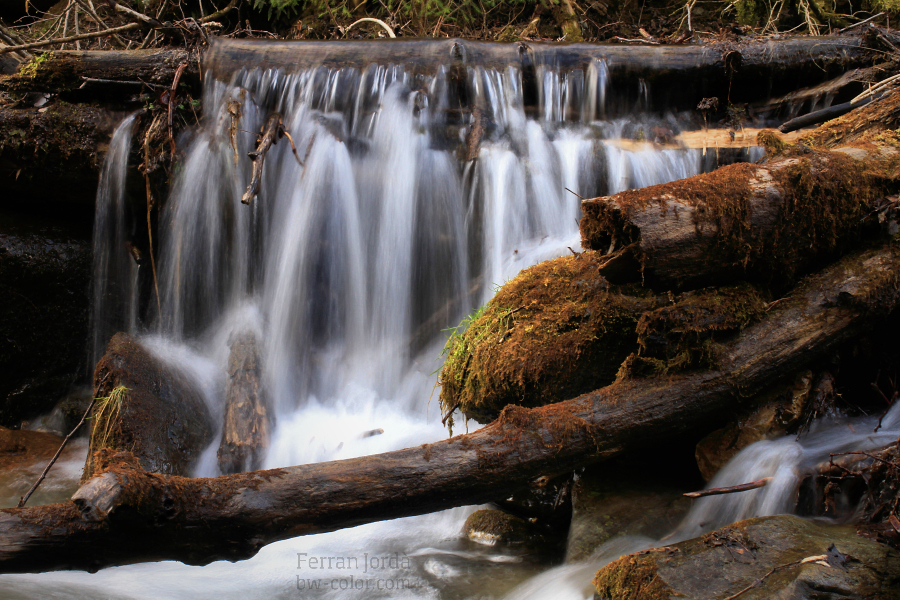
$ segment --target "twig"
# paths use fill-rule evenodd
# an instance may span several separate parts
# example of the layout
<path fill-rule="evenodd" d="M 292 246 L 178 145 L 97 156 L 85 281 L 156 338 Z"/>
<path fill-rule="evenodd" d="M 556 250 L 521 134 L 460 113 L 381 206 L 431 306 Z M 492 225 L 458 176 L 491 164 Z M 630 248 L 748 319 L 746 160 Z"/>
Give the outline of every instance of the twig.
<path fill-rule="evenodd" d="M 682 494 L 686 497 L 694 498 L 742 492 L 760 488 L 765 486 L 772 481 L 773 477 L 767 477 L 762 479 L 748 483 L 725 487 L 709 489 Z"/>
<path fill-rule="evenodd" d="M 173 109 L 179 80 L 188 63 L 184 62 L 177 67 L 173 80 L 172 86 L 170 90 L 168 101 L 168 116 L 167 120 L 168 128 L 168 136 L 171 152 L 171 160 L 174 161 L 176 157 L 176 146 L 174 141 L 172 129 L 173 127 Z"/>
<path fill-rule="evenodd" d="M 870 22 L 884 15 L 884 11 L 879 13 L 842 29 L 837 32 L 839 34 L 843 33 L 851 29 Z"/>
<path fill-rule="evenodd" d="M 96 23 L 97 23 L 101 30 L 109 30 L 111 29 L 99 15 L 95 11 L 92 4 L 90 4 L 88 0 L 75 0 Z M 121 47 L 125 47 L 127 44 L 121 37 L 116 34 L 112 34 L 114 39 Z"/>
<path fill-rule="evenodd" d="M 237 0 L 231 0 L 226 7 L 198 20 L 201 24 L 210 22 L 215 20 L 233 10 L 237 4 Z"/>
<path fill-rule="evenodd" d="M 63 38 L 59 38 L 51 39 L 14 46 L 8 46 L 0 48 L 0 54 L 22 50 L 72 42 L 79 40 L 91 39 L 103 37 L 117 33 L 139 29 L 142 25 L 138 23 L 130 23 L 126 25 L 102 31 L 94 32 Z"/>
<path fill-rule="evenodd" d="M 454 404 L 442 418 L 441 423 L 442 425 L 446 425 L 446 421 L 450 418 L 453 412 L 459 407 L 460 403 L 458 402 Z"/>
<path fill-rule="evenodd" d="M 627 43 L 633 43 L 653 45 L 659 45 L 659 42 L 656 42 L 644 39 L 633 39 L 623 38 L 616 35 L 613 39 L 620 42 Z"/>
<path fill-rule="evenodd" d="M 566 187 L 564 187 L 565 190 L 574 195 L 582 200 L 588 200 L 588 199 L 575 192 L 570 189 Z"/>
<path fill-rule="evenodd" d="M 167 86 L 141 81 L 116 80 L 93 78 L 82 76 L 81 79 L 86 83 L 103 83 L 108 84 L 131 85 L 146 86 L 151 88 L 164 89 L 168 89 Z"/>
<path fill-rule="evenodd" d="M 116 3 L 114 0 L 109 0 L 110 3 L 115 10 L 131 17 L 131 18 L 143 23 L 153 28 L 157 28 L 161 26 L 161 23 L 156 19 L 143 14 L 121 4 Z"/>
<path fill-rule="evenodd" d="M 390 38 L 396 38 L 396 36 L 391 28 L 383 21 L 379 19 L 375 18 L 370 18 L 362 18 L 352 23 L 344 30 L 344 34 L 356 25 L 360 23 L 366 22 L 370 22 L 375 23 L 381 26 L 387 33 Z"/>
<path fill-rule="evenodd" d="M 39 478 L 17 504 L 17 508 L 23 508 L 31 496 L 46 477 L 50 469 L 59 457 L 69 440 L 82 425 L 91 411 L 97 399 L 93 398 L 78 424 L 72 430 L 63 441 L 57 451 L 43 471 Z"/>
<path fill-rule="evenodd" d="M 144 140 L 144 173 L 146 187 L 147 207 L 147 221 L 149 248 L 156 300 L 160 322 L 162 318 L 160 297 L 158 287 L 158 282 L 153 245 L 151 218 L 151 211 L 153 204 L 150 179 L 150 140 L 161 116 L 158 114 L 153 120 L 147 130 Z"/>
<path fill-rule="evenodd" d="M 807 563 L 823 561 L 827 560 L 827 555 L 818 555 L 816 556 L 812 556 L 773 568 L 761 578 L 749 586 L 741 590 L 735 594 L 723 599 L 724 600 L 733 600 L 748 591 L 761 585 L 763 581 L 776 572 L 786 569 L 802 565 Z"/>
<path fill-rule="evenodd" d="M 877 92 L 883 89 L 888 85 L 896 80 L 900 79 L 900 73 L 883 80 L 857 96 L 850 101 L 851 104 L 858 102 L 868 96 L 872 96 Z"/>

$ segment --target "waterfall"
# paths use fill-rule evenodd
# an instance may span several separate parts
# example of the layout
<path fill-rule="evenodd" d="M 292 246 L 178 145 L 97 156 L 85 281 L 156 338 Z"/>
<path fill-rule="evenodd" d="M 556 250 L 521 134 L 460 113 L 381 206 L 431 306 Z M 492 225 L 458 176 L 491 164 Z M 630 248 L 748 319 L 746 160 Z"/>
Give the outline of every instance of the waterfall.
<path fill-rule="evenodd" d="M 133 117 L 121 124 L 113 139 L 98 196 L 95 257 L 94 352 L 99 353 L 111 333 L 120 328 L 142 336 L 151 351 L 193 373 L 221 416 L 230 334 L 250 329 L 260 338 L 264 382 L 275 411 L 274 429 L 264 468 L 356 457 L 430 442 L 446 436 L 433 395 L 444 333 L 526 266 L 579 250 L 580 199 L 699 174 L 706 164 L 700 151 L 618 143 L 658 124 L 677 131 L 682 121 L 670 115 L 633 114 L 608 117 L 607 104 L 619 93 L 605 61 L 594 60 L 581 72 L 541 62 L 535 70 L 536 94 L 531 98 L 521 69 L 470 66 L 461 72 L 442 67 L 428 75 L 406 71 L 402 64 L 279 71 L 247 68 L 222 78 L 204 77 L 204 121 L 192 136 L 159 219 L 157 266 L 161 310 L 139 294 L 137 272 L 150 267 L 145 259 L 138 267 L 124 249 L 130 235 L 123 189 Z M 328 582 L 367 577 L 395 586 L 381 596 L 420 598 L 484 596 L 497 598 L 536 572 L 528 557 L 468 548 L 459 538 L 462 522 L 472 507 L 273 543 L 249 561 L 194 567 L 168 562 L 107 569 L 97 574 L 67 573 L 0 577 L 8 597 L 43 595 L 134 598 L 313 597 L 371 598 L 370 590 L 334 590 Z M 296 148 L 296 157 L 285 137 L 266 156 L 259 194 L 248 207 L 239 202 L 251 178 L 250 153 L 260 126 L 277 110 Z M 404 556 L 412 566 L 386 568 L 374 573 L 299 570 L 298 555 L 312 556 Z M 196 476 L 217 476 L 216 440 L 195 469 Z M 385 433 L 364 438 L 361 433 L 378 428 Z M 480 136 L 471 135 L 477 118 L 483 130 Z"/>

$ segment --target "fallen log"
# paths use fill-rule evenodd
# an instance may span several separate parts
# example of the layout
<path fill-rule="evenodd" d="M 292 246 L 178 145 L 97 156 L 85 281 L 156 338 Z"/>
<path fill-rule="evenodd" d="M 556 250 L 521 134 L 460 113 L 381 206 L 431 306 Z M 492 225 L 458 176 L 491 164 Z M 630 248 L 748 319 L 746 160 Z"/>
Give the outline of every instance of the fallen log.
<path fill-rule="evenodd" d="M 674 182 L 583 201 L 580 225 L 583 247 L 605 252 L 611 256 L 599 270 L 613 283 L 641 278 L 655 288 L 672 289 L 740 278 L 788 287 L 798 276 L 845 252 L 859 241 L 862 230 L 860 224 L 870 204 L 892 190 L 896 184 L 879 171 L 879 163 L 897 152 L 892 148 L 813 152 L 799 148 L 760 166 L 746 163 L 729 165 L 712 172 Z M 772 135 L 771 144 L 783 148 L 783 142 Z M 760 135 L 763 145 L 771 141 Z"/>
<path fill-rule="evenodd" d="M 517 489 L 538 474 L 562 471 L 628 451 L 653 439 L 658 443 L 692 434 L 729 414 L 765 386 L 831 351 L 839 344 L 878 325 L 900 300 L 899 257 L 889 246 L 850 256 L 808 279 L 761 321 L 718 349 L 720 369 L 687 376 L 621 382 L 568 401 L 531 410 L 510 405 L 495 422 L 476 432 L 419 447 L 360 458 L 196 480 L 145 472 L 130 454 L 101 451 L 96 458 L 99 474 L 86 483 L 68 503 L 0 510 L 0 572 L 32 572 L 59 569 L 95 570 L 107 566 L 170 558 L 192 564 L 248 558 L 268 543 L 300 535 L 325 532 L 379 520 L 426 513 L 455 506 L 483 502 Z"/>
<path fill-rule="evenodd" d="M 732 102 L 756 101 L 762 88 L 775 95 L 786 94 L 840 75 L 848 69 L 872 65 L 877 54 L 867 50 L 859 36 L 808 37 L 804 36 L 734 45 L 629 46 L 618 44 L 573 43 L 564 45 L 536 42 L 494 43 L 451 38 L 410 40 L 403 38 L 373 41 L 314 41 L 294 42 L 215 38 L 204 56 L 204 72 L 224 81 L 251 65 L 256 69 L 281 69 L 289 72 L 314 67 L 342 68 L 352 65 L 362 70 L 371 65 L 402 64 L 409 74 L 434 74 L 442 66 L 449 70 L 472 68 L 499 69 L 516 68 L 522 73 L 525 105 L 537 102 L 537 69 L 542 65 L 554 65 L 560 72 L 585 71 L 597 61 L 605 61 L 616 84 L 610 91 L 609 106 L 621 104 L 623 111 L 630 112 L 637 99 L 638 81 L 644 81 L 651 110 L 692 110 L 701 98 L 727 95 Z"/>
<path fill-rule="evenodd" d="M 44 92 L 58 94 L 77 92 L 83 95 L 108 95 L 111 85 L 125 87 L 136 93 L 143 88 L 161 89 L 170 87 L 178 66 L 188 63 L 181 80 L 199 92 L 199 55 L 183 49 L 166 49 L 85 51 L 56 51 L 40 55 L 23 64 L 16 74 L 0 77 L 0 91 L 18 94 L 30 92 Z"/>

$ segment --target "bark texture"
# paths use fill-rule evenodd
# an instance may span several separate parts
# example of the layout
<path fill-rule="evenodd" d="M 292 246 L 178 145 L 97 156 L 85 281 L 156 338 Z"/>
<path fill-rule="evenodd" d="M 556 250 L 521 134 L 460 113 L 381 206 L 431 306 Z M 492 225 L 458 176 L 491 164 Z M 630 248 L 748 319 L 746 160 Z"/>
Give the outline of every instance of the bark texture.
<path fill-rule="evenodd" d="M 508 406 L 497 421 L 474 433 L 423 446 L 368 457 L 225 476 L 211 479 L 191 479 L 147 473 L 130 454 L 105 451 L 97 455 L 97 474 L 66 503 L 0 511 L 0 572 L 29 572 L 72 568 L 85 570 L 149 560 L 174 559 L 193 564 L 248 558 L 264 545 L 282 539 L 485 501 L 517 488 L 539 473 L 558 472 L 624 452 L 651 439 L 659 442 L 691 434 L 721 419 L 766 385 L 814 360 L 849 338 L 875 327 L 900 300 L 899 256 L 888 246 L 848 257 L 806 281 L 762 321 L 719 348 L 719 369 L 689 376 L 621 382 L 565 402 L 534 409 Z"/>
<path fill-rule="evenodd" d="M 763 165 L 737 163 L 692 178 L 582 201 L 583 216 L 580 225 L 583 246 L 611 255 L 599 270 L 612 282 L 632 280 L 638 276 L 657 289 L 676 289 L 741 278 L 787 287 L 799 276 L 847 251 L 857 243 L 863 230 L 860 225 L 871 203 L 889 193 L 896 184 L 877 167 L 897 153 L 893 148 L 863 150 L 854 148 L 832 152 L 795 148 Z M 772 137 L 783 150 L 783 142 Z"/>

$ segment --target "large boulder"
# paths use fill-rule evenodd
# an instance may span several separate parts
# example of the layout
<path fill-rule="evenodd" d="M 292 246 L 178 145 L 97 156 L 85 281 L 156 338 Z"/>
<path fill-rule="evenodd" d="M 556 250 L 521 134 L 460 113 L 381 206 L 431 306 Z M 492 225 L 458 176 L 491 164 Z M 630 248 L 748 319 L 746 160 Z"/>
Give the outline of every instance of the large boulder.
<path fill-rule="evenodd" d="M 781 515 L 741 521 L 694 539 L 625 556 L 600 569 L 595 578 L 596 600 L 664 600 L 675 597 L 691 600 L 724 600 L 739 595 L 740 600 L 826 600 L 900 597 L 900 555 L 889 547 L 856 535 L 854 527 L 811 522 L 794 516 Z"/>
<path fill-rule="evenodd" d="M 16 427 L 24 420 L 48 411 L 62 398 L 78 375 L 86 373 L 85 365 L 91 260 L 90 224 L 66 223 L 59 219 L 34 217 L 5 211 L 0 214 L 0 314 L 0 425 Z"/>
<path fill-rule="evenodd" d="M 111 339 L 106 353 L 97 364 L 94 378 L 96 403 L 92 412 L 91 450 L 85 466 L 84 479 L 90 478 L 95 469 L 93 454 L 102 448 L 129 451 L 135 455 L 143 468 L 149 472 L 187 476 L 202 452 L 211 442 L 214 428 L 210 414 L 201 392 L 177 367 L 167 364 L 152 354 L 135 339 L 125 333 L 118 333 Z"/>

